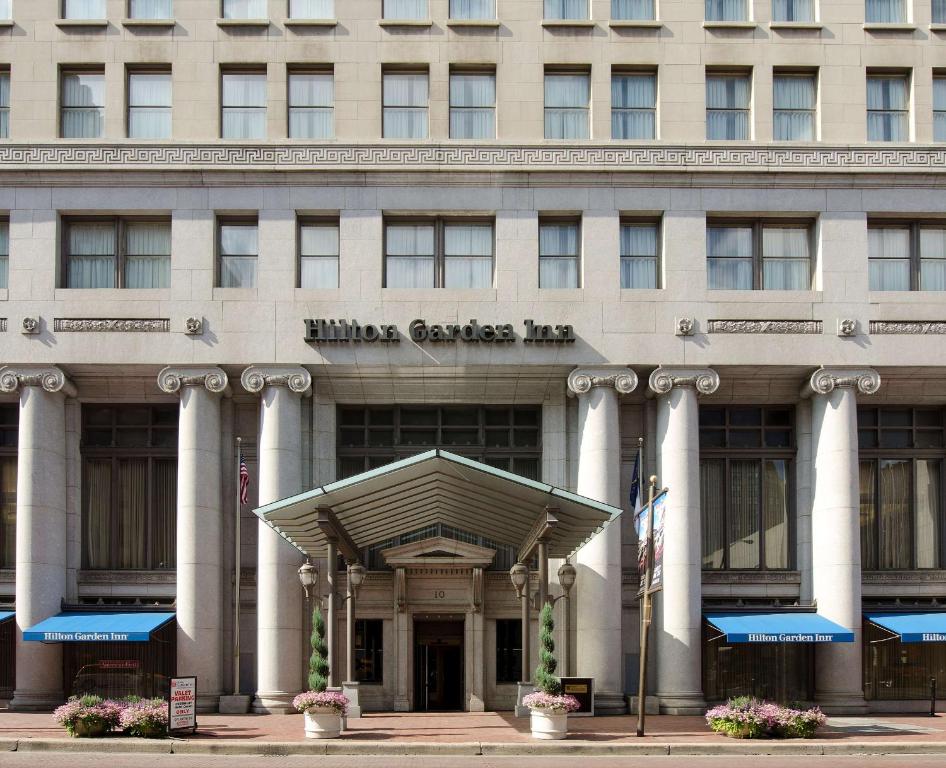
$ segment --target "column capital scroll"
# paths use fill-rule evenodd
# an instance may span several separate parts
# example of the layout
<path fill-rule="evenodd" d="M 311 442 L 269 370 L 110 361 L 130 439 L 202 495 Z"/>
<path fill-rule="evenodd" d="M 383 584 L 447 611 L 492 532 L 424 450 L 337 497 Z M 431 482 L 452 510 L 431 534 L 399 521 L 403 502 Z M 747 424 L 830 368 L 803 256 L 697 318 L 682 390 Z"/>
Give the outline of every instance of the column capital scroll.
<path fill-rule="evenodd" d="M 710 368 L 689 368 L 661 367 L 653 371 L 649 378 L 649 389 L 659 395 L 668 394 L 674 387 L 694 387 L 698 394 L 709 395 L 717 391 L 720 384 L 720 378 L 717 372 Z"/>
<path fill-rule="evenodd" d="M 854 388 L 859 394 L 870 395 L 875 393 L 880 389 L 881 381 L 879 373 L 873 369 L 863 368 L 823 367 L 814 372 L 809 381 L 802 387 L 801 396 L 806 397 L 818 394 L 823 395 L 829 394 L 838 388 Z"/>
<path fill-rule="evenodd" d="M 301 366 L 263 366 L 251 365 L 242 372 L 241 383 L 244 389 L 253 394 L 260 393 L 266 386 L 285 386 L 293 393 L 307 395 L 311 393 L 312 377 L 308 370 Z"/>
<path fill-rule="evenodd" d="M 164 392 L 170 394 L 177 394 L 183 387 L 194 386 L 198 387 L 203 386 L 211 393 L 218 394 L 225 392 L 228 386 L 228 376 L 221 368 L 210 366 L 167 366 L 158 374 L 158 386 Z"/>
<path fill-rule="evenodd" d="M 66 396 L 72 397 L 76 396 L 76 388 L 61 369 L 55 366 L 28 365 L 8 366 L 0 367 L 0 393 L 13 393 L 24 387 L 34 386 L 41 387 L 46 391 L 52 393 L 62 392 Z"/>
<path fill-rule="evenodd" d="M 596 387 L 614 388 L 620 394 L 629 394 L 635 390 L 638 384 L 637 374 L 631 369 L 626 367 L 616 367 L 614 368 L 581 368 L 573 370 L 569 375 L 567 382 L 568 392 L 570 396 L 586 394 Z"/>

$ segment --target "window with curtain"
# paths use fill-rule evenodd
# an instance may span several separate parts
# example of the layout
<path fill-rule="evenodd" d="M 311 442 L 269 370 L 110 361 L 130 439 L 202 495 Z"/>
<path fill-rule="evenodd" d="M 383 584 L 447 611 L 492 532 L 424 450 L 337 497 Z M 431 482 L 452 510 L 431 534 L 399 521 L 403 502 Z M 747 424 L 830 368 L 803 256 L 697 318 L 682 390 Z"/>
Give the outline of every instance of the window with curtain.
<path fill-rule="evenodd" d="M 99 20 L 107 18 L 106 0 L 63 0 L 62 10 L 64 19 L 77 20 Z"/>
<path fill-rule="evenodd" d="M 493 252 L 494 240 L 492 224 L 483 222 L 446 222 L 443 227 L 443 258 L 444 262 L 443 286 L 448 289 L 472 289 L 493 287 Z"/>
<path fill-rule="evenodd" d="M 588 0 L 544 0 L 544 18 L 550 20 L 587 20 L 589 17 Z"/>
<path fill-rule="evenodd" d="M 940 408 L 863 407 L 858 409 L 858 427 L 860 470 L 860 517 L 862 566 L 864 570 L 895 570 L 936 569 L 941 567 L 943 548 L 943 460 L 946 455 L 943 412 Z"/>
<path fill-rule="evenodd" d="M 907 75 L 869 75 L 867 79 L 867 132 L 869 141 L 900 142 L 909 141 L 909 80 Z"/>
<path fill-rule="evenodd" d="M 705 0 L 705 21 L 747 21 L 749 17 L 747 0 Z"/>
<path fill-rule="evenodd" d="M 9 277 L 8 275 L 9 267 L 9 221 L 0 221 L 0 289 L 7 289 Z"/>
<path fill-rule="evenodd" d="M 772 7 L 772 20 L 776 22 L 815 22 L 815 0 L 773 0 Z"/>
<path fill-rule="evenodd" d="M 333 72 L 297 71 L 290 71 L 288 85 L 289 137 L 293 139 L 326 139 L 334 137 L 334 76 Z"/>
<path fill-rule="evenodd" d="M 387 19 L 404 20 L 422 20 L 429 18 L 428 5 L 428 0 L 383 0 L 383 18 Z"/>
<path fill-rule="evenodd" d="M 61 79 L 61 122 L 60 131 L 63 138 L 101 138 L 103 130 L 105 94 L 104 73 L 100 71 L 63 71 Z"/>
<path fill-rule="evenodd" d="M 941 24 L 946 24 L 946 0 L 932 0 L 932 23 Z"/>
<path fill-rule="evenodd" d="M 128 77 L 128 138 L 149 139 L 166 139 L 171 137 L 172 121 L 171 72 L 129 72 Z"/>
<path fill-rule="evenodd" d="M 753 288 L 753 228 L 749 226 L 707 226 L 707 248 L 708 288 L 713 289 L 736 289 L 747 290 Z"/>
<path fill-rule="evenodd" d="M 495 4 L 495 0 L 450 0 L 449 7 L 449 18 L 457 20 L 472 20 L 495 19 L 496 15 Z"/>
<path fill-rule="evenodd" d="M 355 621 L 355 680 L 361 683 L 372 684 L 383 684 L 383 620 L 379 619 L 366 620 L 360 619 Z"/>
<path fill-rule="evenodd" d="M 385 227 L 385 286 L 389 288 L 444 288 L 456 290 L 490 288 L 493 282 L 494 228 L 492 221 L 469 219 L 434 219 L 430 220 L 387 221 Z"/>
<path fill-rule="evenodd" d="M 747 74 L 706 73 L 706 120 L 707 140 L 748 140 L 750 136 L 750 116 L 751 76 Z"/>
<path fill-rule="evenodd" d="M 571 289 L 579 287 L 580 232 L 580 222 L 576 220 L 561 220 L 548 219 L 539 221 L 539 289 Z"/>
<path fill-rule="evenodd" d="M 267 5 L 267 0 L 222 0 L 223 4 L 222 9 L 224 19 L 263 19 L 268 18 Z"/>
<path fill-rule="evenodd" d="M 236 219 L 220 219 L 218 224 L 219 282 L 219 288 L 255 288 L 258 256 L 258 224 L 256 220 Z"/>
<path fill-rule="evenodd" d="M 546 72 L 545 76 L 544 91 L 545 139 L 588 139 L 590 134 L 589 119 L 590 87 L 590 75 L 586 72 Z"/>
<path fill-rule="evenodd" d="M 611 0 L 611 20 L 656 20 L 656 5 L 655 0 Z"/>
<path fill-rule="evenodd" d="M 9 138 L 10 87 L 10 76 L 9 71 L 0 72 L 0 138 Z"/>
<path fill-rule="evenodd" d="M 424 139 L 428 137 L 428 122 L 429 80 L 427 72 L 388 71 L 383 74 L 383 138 Z"/>
<path fill-rule="evenodd" d="M 150 20 L 173 19 L 173 0 L 130 0 L 129 5 L 129 18 L 133 19 Z"/>
<path fill-rule="evenodd" d="M 760 290 L 809 290 L 811 285 L 811 222 L 770 220 L 743 223 L 722 221 L 710 221 L 707 226 L 707 276 L 709 289 Z"/>
<path fill-rule="evenodd" d="M 812 74 L 776 73 L 773 78 L 773 136 L 776 141 L 814 141 L 816 136 L 816 113 L 817 91 L 816 76 Z"/>
<path fill-rule="evenodd" d="M 869 286 L 871 291 L 907 291 L 911 290 L 940 291 L 946 290 L 946 224 L 936 221 L 922 222 L 868 221 Z"/>
<path fill-rule="evenodd" d="M 12 19 L 12 0 L 0 0 L 0 18 L 5 19 Z"/>
<path fill-rule="evenodd" d="M 652 289 L 658 287 L 658 224 L 651 222 L 622 222 L 620 232 L 621 289 Z"/>
<path fill-rule="evenodd" d="M 435 227 L 433 223 L 388 223 L 385 228 L 385 288 L 434 288 L 436 259 L 434 242 L 435 238 Z"/>
<path fill-rule="evenodd" d="M 495 72 L 470 71 L 470 72 L 456 71 L 450 74 L 450 139 L 495 139 L 495 115 L 496 87 Z"/>
<path fill-rule="evenodd" d="M 0 568 L 14 568 L 16 559 L 16 503 L 18 424 L 19 408 L 17 404 L 0 404 Z"/>
<path fill-rule="evenodd" d="M 522 623 L 520 619 L 496 619 L 496 670 L 495 683 L 500 684 L 516 684 L 521 680 L 522 672 Z"/>
<path fill-rule="evenodd" d="M 933 78 L 933 132 L 935 141 L 946 142 L 946 75 L 940 75 Z"/>
<path fill-rule="evenodd" d="M 267 81 L 265 69 L 260 71 L 223 71 L 221 81 L 221 137 L 225 139 L 264 139 L 266 135 Z"/>
<path fill-rule="evenodd" d="M 300 268 L 300 287 L 314 289 L 336 289 L 339 284 L 339 229 L 337 221 L 301 221 L 299 229 Z"/>
<path fill-rule="evenodd" d="M 289 9 L 289 19 L 331 19 L 335 17 L 335 0 L 290 0 Z"/>
<path fill-rule="evenodd" d="M 90 220 L 68 219 L 64 221 L 65 238 L 64 247 L 64 288 L 133 288 L 137 289 L 168 288 L 170 283 L 171 225 L 168 219 L 142 219 L 111 218 Z"/>
<path fill-rule="evenodd" d="M 791 407 L 728 407 L 700 406 L 700 485 L 702 516 L 703 570 L 783 570 L 792 567 L 791 546 L 793 541 L 794 513 L 792 502 L 793 466 L 795 450 L 793 426 L 795 413 Z"/>
<path fill-rule="evenodd" d="M 618 140 L 647 140 L 656 138 L 656 105 L 657 83 L 656 73 L 651 72 L 612 73 L 611 87 L 612 127 L 612 138 Z"/>
<path fill-rule="evenodd" d="M 865 21 L 869 23 L 907 23 L 907 0 L 866 0 L 865 13 Z"/>
<path fill-rule="evenodd" d="M 91 570 L 145 570 L 174 569 L 176 560 L 177 461 L 178 409 L 177 405 L 102 405 L 82 404 L 82 567 Z"/>

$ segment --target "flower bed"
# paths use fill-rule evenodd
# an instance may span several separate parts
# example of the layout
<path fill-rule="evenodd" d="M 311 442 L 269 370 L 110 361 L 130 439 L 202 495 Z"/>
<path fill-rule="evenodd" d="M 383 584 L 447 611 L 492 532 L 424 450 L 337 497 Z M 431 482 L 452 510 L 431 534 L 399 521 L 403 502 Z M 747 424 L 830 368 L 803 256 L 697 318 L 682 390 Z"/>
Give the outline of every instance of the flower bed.
<path fill-rule="evenodd" d="M 142 700 L 129 703 L 121 710 L 120 723 L 123 732 L 128 735 L 145 738 L 163 738 L 167 736 L 168 728 L 168 703 L 162 699 L 153 699 L 151 700 Z"/>
<path fill-rule="evenodd" d="M 162 738 L 167 736 L 168 726 L 168 705 L 165 699 L 142 700 L 136 697 L 120 700 L 108 700 L 91 694 L 78 697 L 71 697 L 66 703 L 55 710 L 53 717 L 72 737 L 103 737 L 116 730 L 125 735 L 149 738 Z"/>
<path fill-rule="evenodd" d="M 815 736 L 817 729 L 825 723 L 826 717 L 817 707 L 805 710 L 788 707 L 748 697 L 731 698 L 726 704 L 711 708 L 705 715 L 708 724 L 713 731 L 735 738 L 811 738 Z"/>
<path fill-rule="evenodd" d="M 573 696 L 566 694 L 551 694 L 539 691 L 527 695 L 522 698 L 522 705 L 531 709 L 552 712 L 558 714 L 565 714 L 577 711 L 580 707 L 578 700 Z"/>
<path fill-rule="evenodd" d="M 293 707 L 300 712 L 305 712 L 313 708 L 318 709 L 330 709 L 342 717 L 347 714 L 349 699 L 338 691 L 307 691 L 296 696 L 293 701 Z"/>

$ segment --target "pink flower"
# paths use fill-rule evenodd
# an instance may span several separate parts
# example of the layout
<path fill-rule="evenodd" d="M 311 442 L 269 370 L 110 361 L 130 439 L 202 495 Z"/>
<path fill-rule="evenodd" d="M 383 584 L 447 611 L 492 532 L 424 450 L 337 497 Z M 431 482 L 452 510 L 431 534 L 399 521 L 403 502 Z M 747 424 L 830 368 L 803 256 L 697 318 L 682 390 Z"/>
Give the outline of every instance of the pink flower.
<path fill-rule="evenodd" d="M 530 709 L 541 710 L 549 710 L 558 714 L 565 714 L 576 711 L 581 707 L 578 701 L 574 696 L 565 694 L 563 695 L 555 695 L 542 692 L 534 692 L 523 697 L 522 704 Z"/>
<path fill-rule="evenodd" d="M 312 708 L 327 708 L 334 709 L 339 715 L 343 715 L 347 714 L 349 699 L 341 693 L 333 691 L 327 691 L 321 692 L 309 691 L 300 694 L 295 697 L 293 701 L 293 707 L 300 712 L 305 712 Z"/>

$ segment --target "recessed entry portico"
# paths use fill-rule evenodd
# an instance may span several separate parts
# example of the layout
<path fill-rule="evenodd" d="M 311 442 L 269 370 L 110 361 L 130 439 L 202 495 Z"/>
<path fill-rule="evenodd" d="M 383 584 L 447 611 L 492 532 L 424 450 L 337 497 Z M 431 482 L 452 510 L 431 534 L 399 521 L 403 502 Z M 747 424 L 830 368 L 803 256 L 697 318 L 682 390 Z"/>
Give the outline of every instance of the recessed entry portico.
<path fill-rule="evenodd" d="M 377 701 L 396 710 L 480 710 L 499 706 L 487 672 L 496 657 L 497 622 L 520 619 L 520 605 L 506 573 L 488 572 L 497 550 L 485 543 L 514 548 L 518 562 L 537 562 L 528 594 L 536 593 L 538 606 L 549 595 L 549 558 L 567 558 L 619 514 L 620 509 L 444 451 L 433 450 L 256 509 L 256 514 L 308 557 L 336 563 L 339 554 L 352 564 L 362 552 L 396 540 L 414 539 L 381 549 L 380 555 L 389 572 L 369 573 L 356 604 L 355 621 L 384 619 L 385 695 Z M 329 598 L 327 620 L 333 635 L 339 619 Z M 333 658 L 334 684 L 339 686 L 342 667 Z M 280 589 L 298 589 L 298 584 L 286 583 Z M 526 680 L 532 666 L 522 664 Z M 502 699 L 508 709 L 514 701 Z M 436 535 L 448 529 L 452 535 Z"/>

